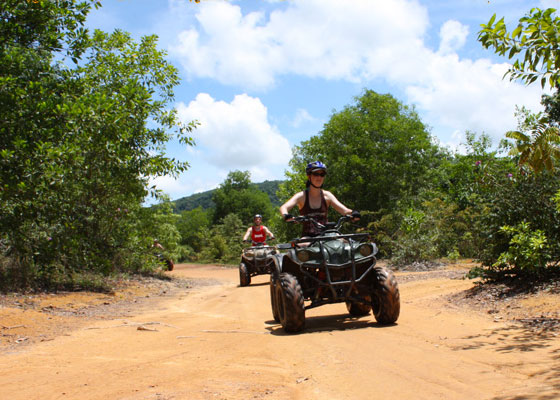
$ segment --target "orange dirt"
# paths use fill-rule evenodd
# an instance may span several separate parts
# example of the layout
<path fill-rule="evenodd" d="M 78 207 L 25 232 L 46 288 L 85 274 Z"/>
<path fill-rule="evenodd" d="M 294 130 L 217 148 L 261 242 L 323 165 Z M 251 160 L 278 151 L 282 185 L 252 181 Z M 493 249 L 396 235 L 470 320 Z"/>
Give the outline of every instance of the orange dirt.
<path fill-rule="evenodd" d="M 251 286 L 239 287 L 238 269 L 214 266 L 176 265 L 175 270 L 167 273 L 174 281 L 142 281 L 121 287 L 114 295 L 84 293 L 26 296 L 4 296 L 0 304 L 0 399 L 229 399 L 376 399 L 380 398 L 415 399 L 560 399 L 560 341 L 558 328 L 536 330 L 519 322 L 520 318 L 544 315 L 557 318 L 560 294 L 544 293 L 512 299 L 506 303 L 471 304 L 458 294 L 472 287 L 473 281 L 458 279 L 466 266 L 437 271 L 396 273 L 401 295 L 401 316 L 394 326 L 379 326 L 372 315 L 359 318 L 349 316 L 343 303 L 307 310 L 305 332 L 289 336 L 272 320 L 267 276 L 253 277 Z"/>

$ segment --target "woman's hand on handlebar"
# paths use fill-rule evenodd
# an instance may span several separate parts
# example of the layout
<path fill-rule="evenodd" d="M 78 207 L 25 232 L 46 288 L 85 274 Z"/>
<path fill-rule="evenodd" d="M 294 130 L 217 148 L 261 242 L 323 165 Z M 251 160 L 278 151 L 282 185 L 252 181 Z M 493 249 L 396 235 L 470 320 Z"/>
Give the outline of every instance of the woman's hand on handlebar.
<path fill-rule="evenodd" d="M 283 217 L 286 222 L 295 222 L 294 220 L 294 216 L 288 213 L 284 214 L 283 213 Z"/>

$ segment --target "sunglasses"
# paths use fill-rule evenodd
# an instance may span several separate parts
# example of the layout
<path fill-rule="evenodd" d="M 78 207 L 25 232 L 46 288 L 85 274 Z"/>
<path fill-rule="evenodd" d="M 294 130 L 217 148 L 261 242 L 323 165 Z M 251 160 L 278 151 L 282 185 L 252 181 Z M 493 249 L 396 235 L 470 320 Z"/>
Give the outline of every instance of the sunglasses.
<path fill-rule="evenodd" d="M 326 173 L 324 172 L 312 172 L 312 175 L 315 176 L 325 177 L 326 175 Z"/>

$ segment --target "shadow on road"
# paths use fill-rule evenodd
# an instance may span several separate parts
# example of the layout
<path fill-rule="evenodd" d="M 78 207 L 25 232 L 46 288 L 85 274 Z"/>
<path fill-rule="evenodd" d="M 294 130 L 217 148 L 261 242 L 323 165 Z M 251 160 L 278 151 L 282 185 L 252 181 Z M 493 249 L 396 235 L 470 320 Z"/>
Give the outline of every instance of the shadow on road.
<path fill-rule="evenodd" d="M 322 332 L 342 331 L 354 329 L 377 328 L 390 328 L 398 324 L 382 325 L 376 322 L 371 315 L 360 317 L 355 317 L 351 316 L 347 313 L 340 314 L 306 317 L 304 330 L 294 334 L 308 334 Z M 272 326 L 266 328 L 271 334 L 280 336 L 291 335 L 295 333 L 288 333 L 283 330 L 280 324 L 272 320 L 265 322 L 268 324 L 272 324 Z"/>
<path fill-rule="evenodd" d="M 240 286 L 238 283 L 237 287 L 242 288 L 258 287 L 261 286 L 268 286 L 271 284 L 268 282 L 263 282 L 259 283 L 252 283 L 247 286 Z"/>
<path fill-rule="evenodd" d="M 494 397 L 492 400 L 551 400 L 560 398 L 560 349 L 558 346 L 558 333 L 557 329 L 535 329 L 535 326 L 525 324 L 521 325 L 511 325 L 494 329 L 489 333 L 482 333 L 478 335 L 472 335 L 462 338 L 469 340 L 470 345 L 451 347 L 457 351 L 467 351 L 479 349 L 485 347 L 493 348 L 498 353 L 517 353 L 530 352 L 550 348 L 550 358 L 553 362 L 552 368 L 548 367 L 533 374 L 541 377 L 546 384 L 539 392 L 518 393 L 512 397 L 511 395 Z M 521 362 L 517 365 L 510 365 L 513 369 L 523 367 Z"/>

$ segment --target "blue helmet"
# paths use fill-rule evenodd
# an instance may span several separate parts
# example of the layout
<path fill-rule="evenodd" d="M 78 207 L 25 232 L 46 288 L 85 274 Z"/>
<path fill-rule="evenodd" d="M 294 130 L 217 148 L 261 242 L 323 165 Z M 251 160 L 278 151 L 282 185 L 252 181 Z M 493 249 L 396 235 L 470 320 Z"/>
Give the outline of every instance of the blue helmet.
<path fill-rule="evenodd" d="M 325 171 L 325 174 L 327 172 L 327 168 L 325 164 L 324 164 L 320 161 L 315 161 L 308 164 L 307 165 L 306 170 L 306 174 L 308 175 L 317 170 L 321 170 Z"/>

